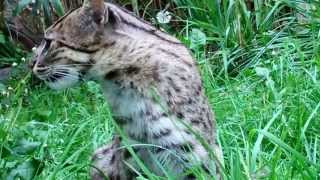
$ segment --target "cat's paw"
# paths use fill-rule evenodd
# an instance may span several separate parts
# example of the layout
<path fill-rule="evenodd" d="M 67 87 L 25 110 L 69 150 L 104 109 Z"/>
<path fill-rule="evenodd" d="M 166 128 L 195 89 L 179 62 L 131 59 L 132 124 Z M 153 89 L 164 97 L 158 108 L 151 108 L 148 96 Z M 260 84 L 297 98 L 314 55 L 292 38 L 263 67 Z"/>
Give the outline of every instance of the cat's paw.
<path fill-rule="evenodd" d="M 91 168 L 90 173 L 91 179 L 96 180 L 110 179 L 112 177 L 118 176 L 119 172 L 119 166 L 121 155 L 120 150 L 119 152 L 120 142 L 120 138 L 118 137 L 114 137 L 112 141 L 105 145 L 95 150 L 91 158 Z"/>

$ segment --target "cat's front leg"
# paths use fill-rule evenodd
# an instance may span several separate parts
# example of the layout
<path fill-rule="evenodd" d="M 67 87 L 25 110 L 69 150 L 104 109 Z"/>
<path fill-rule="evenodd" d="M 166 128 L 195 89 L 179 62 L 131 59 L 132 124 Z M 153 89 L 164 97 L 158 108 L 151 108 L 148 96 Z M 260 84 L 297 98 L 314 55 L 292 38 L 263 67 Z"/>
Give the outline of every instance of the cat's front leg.
<path fill-rule="evenodd" d="M 90 176 L 92 180 L 102 180 L 106 179 L 113 180 L 124 180 L 128 179 L 126 176 L 123 164 L 123 158 L 122 151 L 120 148 L 120 138 L 116 136 L 117 137 L 114 137 L 112 141 L 96 150 L 95 151 L 92 156 L 92 166 L 90 172 Z"/>

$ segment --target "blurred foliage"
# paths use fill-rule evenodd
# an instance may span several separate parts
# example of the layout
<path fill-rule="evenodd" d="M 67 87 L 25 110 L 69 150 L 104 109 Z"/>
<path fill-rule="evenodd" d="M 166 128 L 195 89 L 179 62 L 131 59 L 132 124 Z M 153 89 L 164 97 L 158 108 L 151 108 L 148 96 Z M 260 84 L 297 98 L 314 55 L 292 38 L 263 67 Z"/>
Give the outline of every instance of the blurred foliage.
<path fill-rule="evenodd" d="M 157 27 L 178 37 L 189 47 L 191 48 L 198 59 L 206 59 L 210 62 L 212 70 L 222 75 L 236 73 L 240 70 L 247 67 L 252 67 L 259 63 L 262 57 L 268 57 L 283 51 L 283 45 L 290 41 L 293 47 L 291 53 L 298 60 L 305 56 L 308 59 L 319 57 L 319 48 L 320 12 L 319 8 L 320 2 L 315 0 L 301 1 L 295 0 L 291 1 L 283 0 L 240 0 L 236 1 L 232 0 L 216 0 L 212 1 L 204 0 L 175 0 L 171 1 L 167 0 L 152 0 L 148 1 L 140 0 L 116 0 L 111 2 L 117 3 L 132 11 L 137 15 L 151 22 Z M 38 35 L 33 36 L 25 32 L 24 29 L 15 29 L 19 25 L 9 23 L 9 27 L 25 35 L 31 39 L 37 39 L 33 43 L 37 44 L 42 36 L 39 31 L 41 31 L 69 9 L 81 6 L 83 0 L 20 0 L 11 11 L 13 16 L 23 15 L 24 19 L 28 19 L 25 14 L 33 14 L 29 19 L 40 18 L 36 20 L 36 24 L 32 24 L 29 20 L 21 24 L 29 25 L 28 29 L 38 29 L 31 32 Z M 162 23 L 157 20 L 157 16 L 161 12 L 168 13 L 172 18 L 169 23 Z M 204 62 L 199 61 L 200 64 Z"/>
<path fill-rule="evenodd" d="M 10 66 L 14 63 L 20 63 L 22 58 L 25 54 L 25 52 L 18 47 L 17 46 L 13 41 L 12 42 L 8 36 L 6 36 L 0 29 L 0 68 L 2 67 L 6 67 Z"/>

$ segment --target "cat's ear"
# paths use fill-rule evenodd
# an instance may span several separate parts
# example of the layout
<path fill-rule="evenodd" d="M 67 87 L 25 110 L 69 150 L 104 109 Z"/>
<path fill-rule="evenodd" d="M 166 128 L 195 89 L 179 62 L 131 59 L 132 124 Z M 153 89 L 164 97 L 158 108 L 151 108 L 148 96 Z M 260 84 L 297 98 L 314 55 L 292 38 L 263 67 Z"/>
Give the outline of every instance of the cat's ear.
<path fill-rule="evenodd" d="M 106 24 L 108 21 L 108 9 L 104 3 L 104 0 L 84 0 L 83 7 L 86 9 L 90 10 L 91 13 L 94 21 L 98 24 Z"/>

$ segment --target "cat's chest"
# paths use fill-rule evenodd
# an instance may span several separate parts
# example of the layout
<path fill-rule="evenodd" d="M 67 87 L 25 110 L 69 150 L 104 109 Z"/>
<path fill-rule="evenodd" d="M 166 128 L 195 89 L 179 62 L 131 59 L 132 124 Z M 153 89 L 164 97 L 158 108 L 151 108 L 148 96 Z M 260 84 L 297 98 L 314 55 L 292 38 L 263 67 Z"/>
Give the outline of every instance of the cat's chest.
<path fill-rule="evenodd" d="M 145 111 L 147 107 L 146 106 L 147 100 L 136 92 L 136 90 L 122 87 L 115 83 L 111 81 L 105 81 L 103 84 L 103 91 L 108 102 L 112 110 L 112 112 L 114 116 L 125 117 L 127 118 L 137 116 L 141 111 Z"/>
<path fill-rule="evenodd" d="M 139 138 L 144 138 L 148 124 L 145 120 L 145 115 L 153 109 L 152 105 L 153 106 L 147 98 L 142 96 L 133 89 L 128 88 L 124 88 L 118 85 L 111 81 L 107 81 L 103 83 L 103 90 L 107 101 L 110 107 L 115 121 L 120 125 L 126 129 L 124 129 L 129 135 L 136 136 Z"/>
<path fill-rule="evenodd" d="M 128 137 L 132 139 L 143 143 L 147 143 L 165 145 L 178 143 L 190 138 L 188 134 L 186 134 L 184 126 L 177 121 L 175 121 L 175 117 L 168 114 L 162 106 L 157 102 L 151 101 L 148 97 L 144 97 L 133 89 L 127 88 L 129 89 L 123 88 L 111 82 L 107 82 L 103 84 L 103 89 L 107 100 L 111 108 L 114 119 L 124 132 Z"/>

